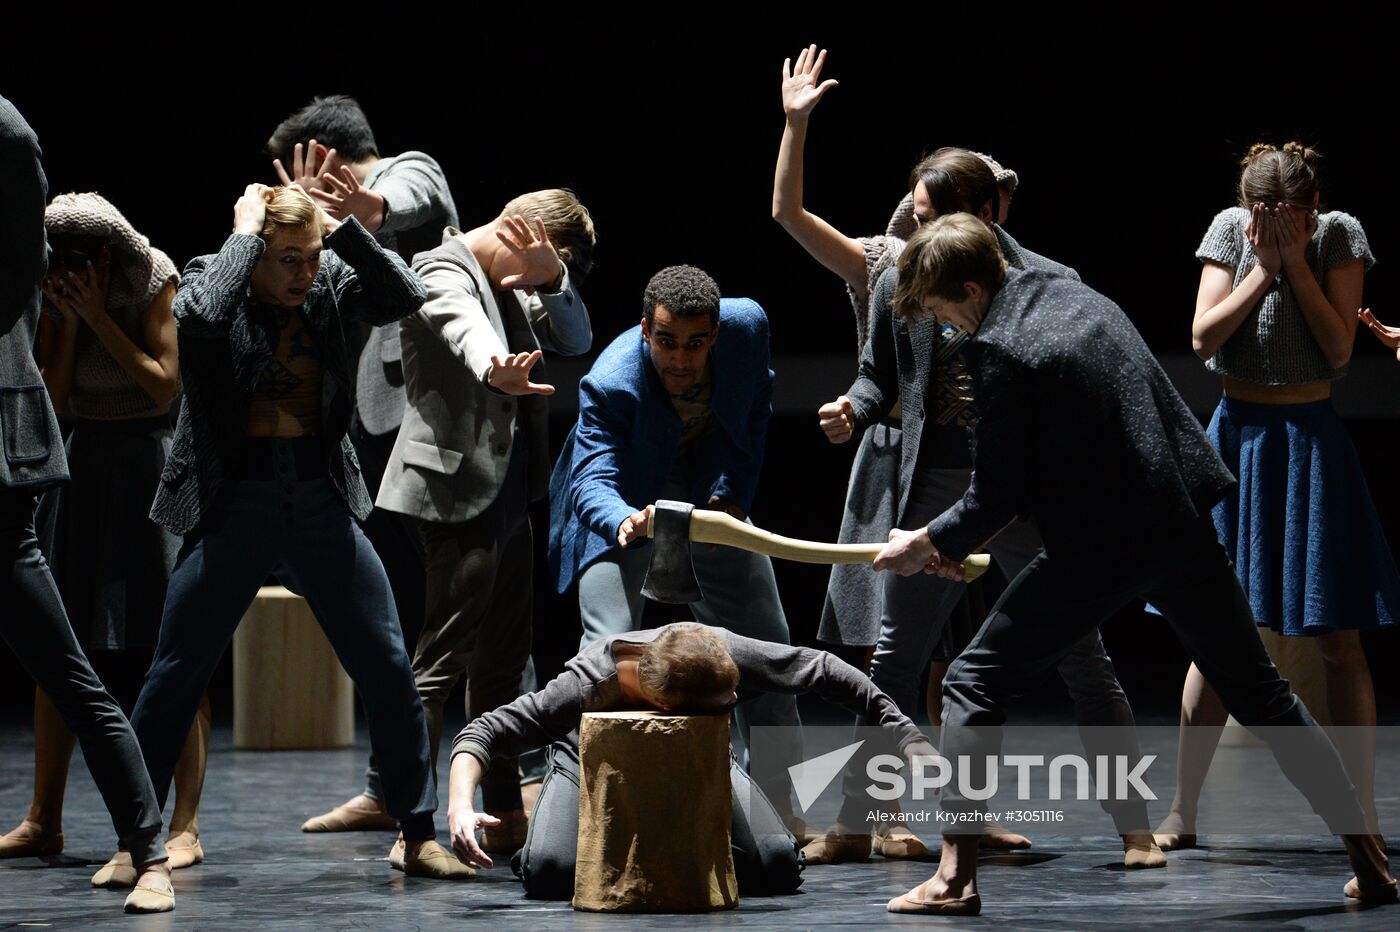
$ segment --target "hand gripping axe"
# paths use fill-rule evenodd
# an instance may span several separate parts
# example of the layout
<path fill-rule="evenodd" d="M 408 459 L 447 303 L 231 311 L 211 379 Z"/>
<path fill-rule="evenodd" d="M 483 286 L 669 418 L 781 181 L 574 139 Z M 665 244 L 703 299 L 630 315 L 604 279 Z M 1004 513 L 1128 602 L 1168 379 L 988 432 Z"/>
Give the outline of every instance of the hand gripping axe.
<path fill-rule="evenodd" d="M 690 556 L 690 542 L 724 545 L 791 561 L 822 564 L 871 563 L 884 547 L 883 543 L 859 544 L 832 544 L 782 537 L 740 521 L 722 511 L 698 509 L 686 502 L 659 500 L 655 504 L 647 529 L 648 536 L 654 539 L 654 546 L 641 594 L 663 603 L 694 603 L 704 598 L 694 573 Z M 989 568 L 990 558 L 985 554 L 973 554 L 963 562 L 966 582 L 974 580 Z"/>

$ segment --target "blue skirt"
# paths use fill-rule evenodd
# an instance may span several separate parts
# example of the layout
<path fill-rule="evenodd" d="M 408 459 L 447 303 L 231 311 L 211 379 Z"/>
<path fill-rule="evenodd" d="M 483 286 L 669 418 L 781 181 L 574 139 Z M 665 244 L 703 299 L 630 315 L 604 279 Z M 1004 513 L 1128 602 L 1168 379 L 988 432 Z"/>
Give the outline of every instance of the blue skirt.
<path fill-rule="evenodd" d="M 1400 575 L 1367 488 L 1353 444 L 1328 399 L 1310 403 L 1279 405 L 1250 403 L 1223 397 L 1208 426 L 1208 435 L 1240 486 L 1212 510 L 1217 534 L 1235 566 L 1259 625 L 1289 636 L 1326 634 L 1342 629 L 1367 629 L 1393 624 L 1400 605 Z"/>

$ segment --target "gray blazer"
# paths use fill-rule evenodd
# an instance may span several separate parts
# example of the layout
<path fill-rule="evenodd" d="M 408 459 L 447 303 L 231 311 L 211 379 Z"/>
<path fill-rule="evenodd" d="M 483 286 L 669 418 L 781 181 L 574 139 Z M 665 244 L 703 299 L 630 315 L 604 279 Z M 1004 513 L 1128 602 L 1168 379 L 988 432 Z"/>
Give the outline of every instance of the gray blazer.
<path fill-rule="evenodd" d="M 442 229 L 459 223 L 454 201 L 441 168 L 434 159 L 422 152 L 411 151 L 378 160 L 371 168 L 364 185 L 385 198 L 386 212 L 383 224 L 373 235 L 380 245 L 399 254 L 408 263 L 419 252 L 435 248 Z M 355 397 L 357 417 L 367 432 L 378 437 L 400 427 L 405 401 L 398 323 L 360 330 L 355 348 L 357 363 Z"/>
<path fill-rule="evenodd" d="M 403 420 L 381 484 L 376 506 L 436 523 L 461 523 L 479 515 L 494 501 L 504 481 L 517 432 L 526 444 L 529 499 L 545 495 L 549 472 L 546 398 L 538 395 L 511 397 L 488 387 L 484 380 L 493 355 L 547 349 L 562 355 L 578 355 L 590 349 L 592 333 L 586 307 L 565 272 L 559 293 L 493 290 L 475 257 L 449 226 L 439 248 L 416 255 L 413 266 L 427 288 L 428 300 L 420 310 L 400 321 L 400 334 L 407 400 Z M 533 380 L 542 380 L 538 363 Z"/>
<path fill-rule="evenodd" d="M 36 135 L 9 101 L 0 96 L 0 455 L 0 488 L 36 489 L 69 478 L 59 426 L 33 354 L 40 307 L 40 285 L 47 268 L 47 248 L 44 219 L 48 185 L 40 163 L 40 152 Z"/>

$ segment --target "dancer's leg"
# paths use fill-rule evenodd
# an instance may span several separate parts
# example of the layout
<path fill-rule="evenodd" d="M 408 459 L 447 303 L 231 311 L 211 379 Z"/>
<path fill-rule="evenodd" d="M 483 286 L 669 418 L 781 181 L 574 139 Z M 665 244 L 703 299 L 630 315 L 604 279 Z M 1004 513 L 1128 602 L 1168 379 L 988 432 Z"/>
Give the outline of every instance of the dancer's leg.
<path fill-rule="evenodd" d="M 33 798 L 24 820 L 14 829 L 0 839 L 0 858 L 27 857 L 45 857 L 58 854 L 63 848 L 62 813 L 70 761 L 76 740 L 64 724 L 57 710 L 42 690 L 35 688 L 35 781 Z"/>
<path fill-rule="evenodd" d="M 1156 841 L 1163 851 L 1194 847 L 1197 842 L 1197 807 L 1208 771 L 1228 716 L 1224 706 L 1193 662 L 1189 667 L 1183 689 L 1176 770 L 1176 788 L 1168 815 L 1153 833 Z"/>

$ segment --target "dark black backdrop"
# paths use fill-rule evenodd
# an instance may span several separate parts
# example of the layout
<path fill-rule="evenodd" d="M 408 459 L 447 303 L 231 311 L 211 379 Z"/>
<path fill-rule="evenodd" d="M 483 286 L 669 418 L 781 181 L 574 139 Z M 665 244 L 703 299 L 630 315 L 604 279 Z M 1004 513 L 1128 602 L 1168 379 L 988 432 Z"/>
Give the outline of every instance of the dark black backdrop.
<path fill-rule="evenodd" d="M 596 271 L 585 287 L 599 347 L 638 317 L 641 285 L 661 265 L 686 261 L 711 270 L 727 294 L 753 296 L 770 312 L 775 353 L 792 356 L 850 351 L 854 344 L 850 311 L 839 281 L 813 264 L 768 216 L 772 172 L 782 121 L 778 90 L 780 62 L 811 40 L 831 48 L 826 75 L 841 80 L 813 116 L 807 161 L 807 205 L 850 234 L 876 233 L 903 192 L 909 167 L 928 149 L 951 143 L 991 152 L 1022 176 L 1008 228 L 1027 246 L 1077 267 L 1087 282 L 1120 302 L 1158 353 L 1185 353 L 1198 266 L 1191 253 L 1214 212 L 1232 203 L 1236 159 L 1255 140 L 1301 138 L 1323 149 L 1327 203 L 1359 215 L 1381 260 L 1400 256 L 1395 189 L 1388 181 L 1392 96 L 1385 62 L 1304 23 L 1276 35 L 1187 21 L 1122 22 L 1085 12 L 1030 23 L 1008 10 L 861 4 L 844 16 L 792 15 L 793 6 L 511 5 L 242 6 L 238 17 L 189 9 L 179 25 L 133 7 L 112 23 L 85 9 L 46 7 L 43 20 L 15 26 L 0 85 L 40 134 L 52 192 L 96 189 L 179 262 L 217 248 L 229 229 L 232 203 L 247 182 L 274 180 L 261 144 L 281 118 L 316 94 L 350 93 L 365 105 L 385 154 L 422 148 L 443 164 L 465 223 L 482 222 L 519 191 L 564 184 L 577 190 L 593 212 L 600 234 Z M 851 451 L 827 448 L 808 414 L 777 417 L 755 518 L 787 533 L 834 538 Z M 1113 621 L 1106 634 L 1136 704 L 1170 713 L 1184 661 L 1160 623 L 1131 612 Z M 1392 541 L 1400 541 L 1400 498 L 1386 487 L 1399 456 L 1390 422 L 1351 423 Z M 779 575 L 796 640 L 813 639 L 825 571 L 784 565 Z M 550 599 L 544 586 L 536 628 L 546 669 L 571 650 L 577 617 L 568 599 Z M 1384 704 L 1396 706 L 1394 637 L 1370 638 Z M 1386 317 L 1400 319 L 1389 260 L 1367 279 L 1367 301 Z M 0 657 L 0 702 L 22 715 L 29 687 L 7 653 Z M 1357 355 L 1381 356 L 1380 346 L 1361 334 Z M 844 371 L 829 375 L 833 396 L 847 381 Z M 1332 51 L 1307 52 L 1315 37 Z M 556 417 L 556 445 L 569 424 Z"/>

